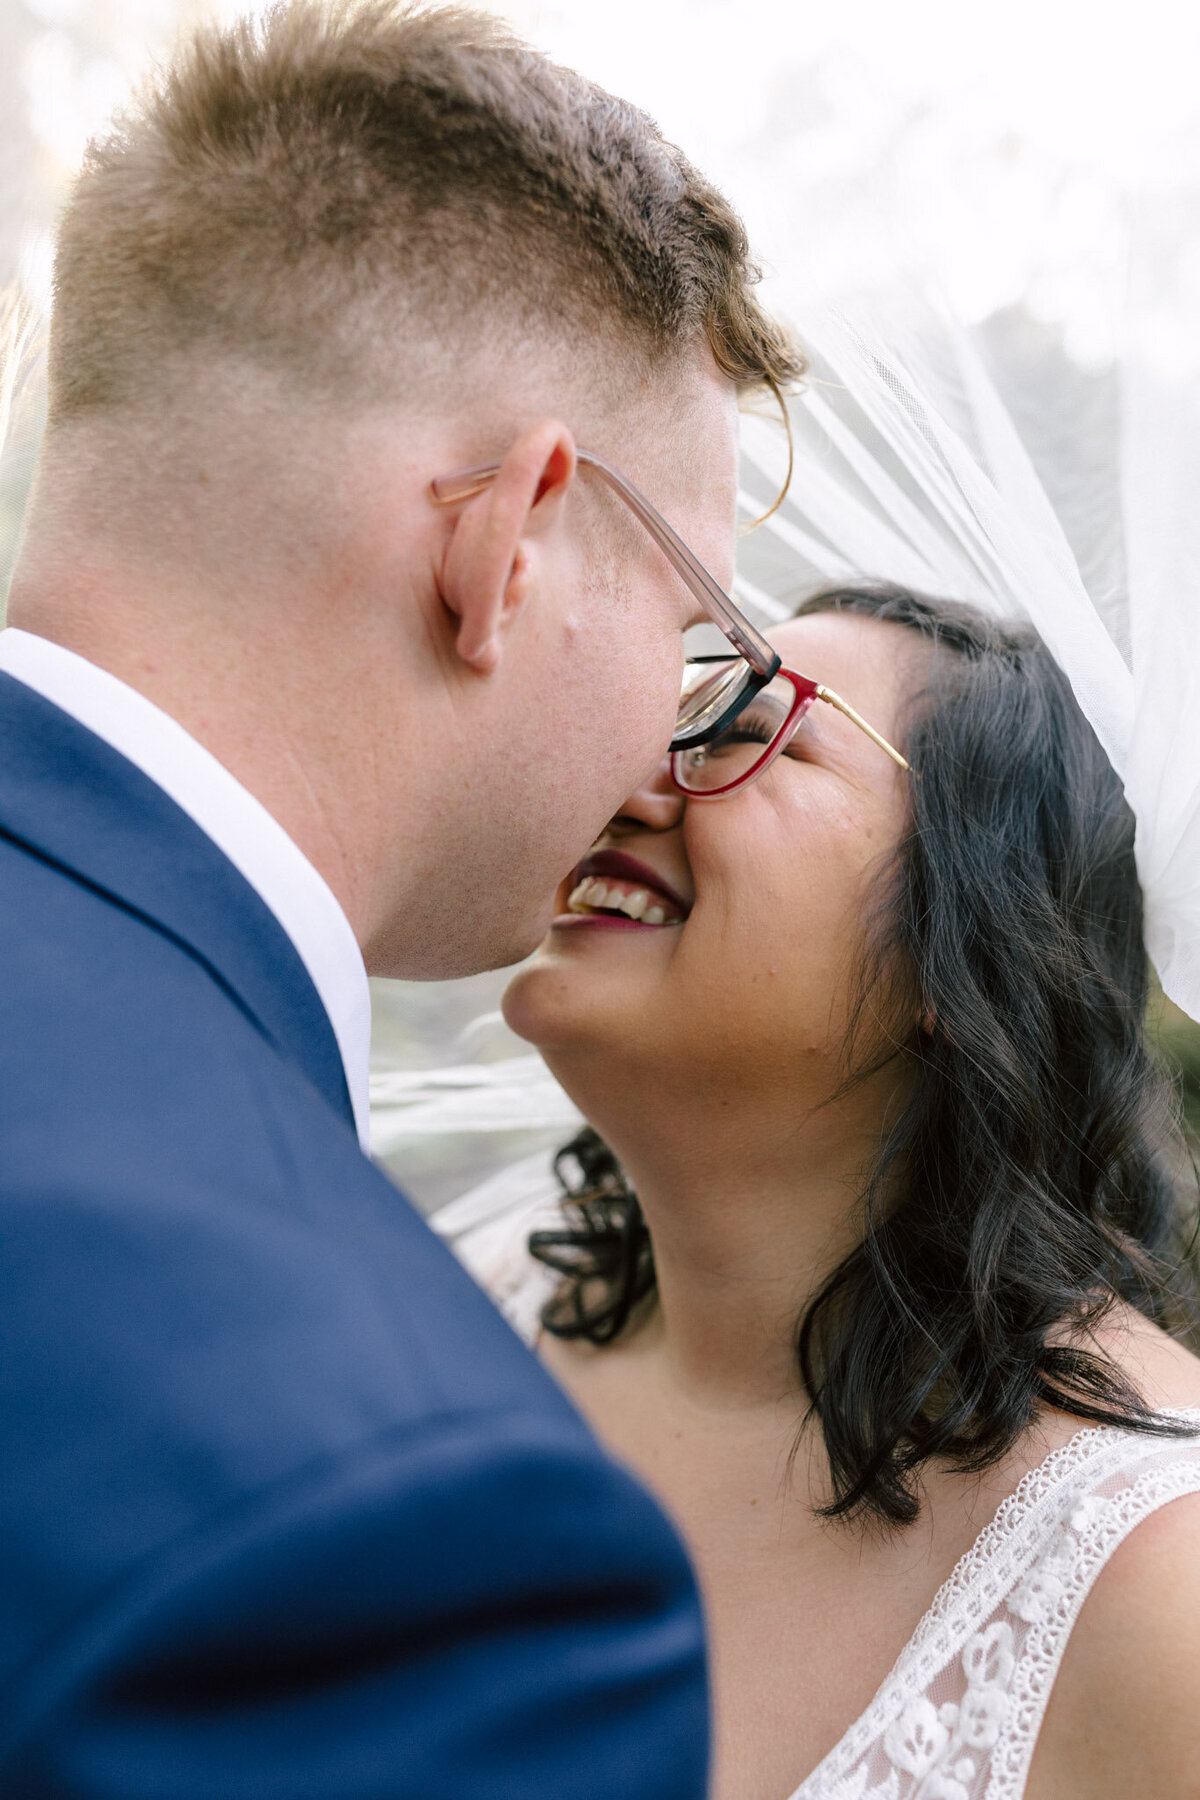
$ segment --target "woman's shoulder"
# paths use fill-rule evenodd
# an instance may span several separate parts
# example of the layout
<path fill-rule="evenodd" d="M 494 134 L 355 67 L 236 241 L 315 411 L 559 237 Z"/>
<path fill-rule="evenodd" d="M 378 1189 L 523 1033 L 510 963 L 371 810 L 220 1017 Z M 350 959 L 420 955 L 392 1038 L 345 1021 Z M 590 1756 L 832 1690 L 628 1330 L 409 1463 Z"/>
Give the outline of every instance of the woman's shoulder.
<path fill-rule="evenodd" d="M 1028 1800 L 1111 1800 L 1149 1792 L 1164 1800 L 1195 1800 L 1199 1793 L 1194 1698 L 1200 1686 L 1200 1435 L 1189 1439 L 1132 1439 L 1141 1473 L 1127 1482 L 1107 1529 L 1110 1548 L 1092 1550 L 1097 1567 L 1064 1650 L 1038 1739 L 1027 1790 Z M 1188 1415 L 1200 1432 L 1200 1357 L 1130 1307 L 1117 1307 L 1096 1331 L 1097 1347 L 1121 1368 L 1152 1410 Z"/>
<path fill-rule="evenodd" d="M 1119 1517 L 1108 1527 L 1111 1549 L 1093 1551 L 1097 1567 L 1064 1650 L 1030 1772 L 1027 1800 L 1102 1800 L 1149 1792 L 1164 1800 L 1195 1800 L 1199 1794 L 1194 1699 L 1200 1685 L 1200 1357 L 1130 1307 L 1117 1307 L 1096 1332 L 1097 1347 L 1126 1373 L 1149 1407 L 1160 1412 L 1190 1415 L 1199 1435 L 1189 1439 L 1136 1439 L 1143 1473 L 1124 1490 L 1130 1528 L 1123 1531 Z"/>
<path fill-rule="evenodd" d="M 1038 1741 L 1026 1793 L 1029 1800 L 1126 1800 L 1130 1794 L 1154 1794 L 1157 1800 L 1194 1800 L 1200 1791 L 1195 1716 L 1200 1679 L 1200 1490 L 1177 1495 L 1148 1513 L 1105 1560 L 1085 1600 L 1063 1656 Z M 1192 1460 L 1200 1489 L 1200 1446 L 1198 1442 Z"/>

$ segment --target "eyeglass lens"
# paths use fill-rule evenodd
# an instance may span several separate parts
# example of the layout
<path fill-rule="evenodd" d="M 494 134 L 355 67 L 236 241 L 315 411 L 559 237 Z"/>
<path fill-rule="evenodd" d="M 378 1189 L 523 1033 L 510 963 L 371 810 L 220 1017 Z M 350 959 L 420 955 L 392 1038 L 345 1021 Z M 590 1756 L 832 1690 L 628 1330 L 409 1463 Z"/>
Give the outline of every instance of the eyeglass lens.
<path fill-rule="evenodd" d="M 673 768 L 676 781 L 686 791 L 699 794 L 715 792 L 744 780 L 766 758 L 775 742 L 798 715 L 798 691 L 789 680 L 779 677 L 766 684 L 730 723 L 706 744 L 682 750 L 674 757 Z M 702 696 L 696 692 L 694 702 L 699 706 Z M 709 682 L 719 682 L 722 677 L 709 677 Z"/>
<path fill-rule="evenodd" d="M 694 748 L 712 738 L 747 701 L 754 690 L 762 686 L 762 677 L 742 659 L 723 663 L 715 672 L 711 667 L 690 665 L 685 669 L 675 731 L 671 746 L 672 751 Z"/>

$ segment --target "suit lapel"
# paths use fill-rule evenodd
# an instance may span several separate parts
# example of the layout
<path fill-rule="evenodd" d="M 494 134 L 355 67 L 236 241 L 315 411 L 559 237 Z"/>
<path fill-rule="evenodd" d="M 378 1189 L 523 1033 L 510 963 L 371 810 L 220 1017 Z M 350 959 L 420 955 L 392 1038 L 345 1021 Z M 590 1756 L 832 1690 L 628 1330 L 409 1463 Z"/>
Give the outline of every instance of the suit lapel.
<path fill-rule="evenodd" d="M 271 910 L 212 840 L 157 784 L 94 733 L 20 681 L 0 672 L 0 831 L 170 935 L 206 965 L 277 1051 L 299 1066 L 328 1102 L 353 1125 L 353 1115 L 339 1048 L 328 1017 L 301 957 Z"/>

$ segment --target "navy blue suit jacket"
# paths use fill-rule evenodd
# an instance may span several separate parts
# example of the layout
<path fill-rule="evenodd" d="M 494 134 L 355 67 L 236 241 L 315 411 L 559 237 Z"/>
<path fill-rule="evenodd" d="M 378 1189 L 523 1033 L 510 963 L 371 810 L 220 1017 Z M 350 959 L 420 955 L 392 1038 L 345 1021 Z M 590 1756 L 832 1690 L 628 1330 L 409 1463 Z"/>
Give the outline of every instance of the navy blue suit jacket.
<path fill-rule="evenodd" d="M 336 1040 L 305 968 L 269 909 L 201 830 L 129 761 L 21 683 L 0 674 L 0 1795 L 17 1800 L 699 1800 L 705 1780 L 707 1725 L 700 1617 L 692 1576 L 676 1537 L 643 1491 L 604 1455 L 564 1397 L 420 1219 L 358 1149 Z"/>

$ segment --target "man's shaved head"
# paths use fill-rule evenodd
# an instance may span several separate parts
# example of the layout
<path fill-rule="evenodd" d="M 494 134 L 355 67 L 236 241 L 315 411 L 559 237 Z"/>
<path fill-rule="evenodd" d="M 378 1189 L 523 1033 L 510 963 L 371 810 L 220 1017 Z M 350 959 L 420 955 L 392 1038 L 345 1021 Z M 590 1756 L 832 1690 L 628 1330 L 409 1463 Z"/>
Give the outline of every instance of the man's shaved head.
<path fill-rule="evenodd" d="M 481 355 L 545 357 L 608 381 L 616 405 L 628 380 L 652 380 L 706 344 L 719 369 L 742 388 L 788 383 L 798 373 L 797 353 L 757 304 L 744 230 L 731 208 L 641 112 L 528 48 L 493 18 L 466 10 L 397 4 L 327 5 L 301 0 L 253 22 L 202 30 L 108 137 L 92 145 L 60 230 L 51 354 L 51 422 L 157 406 L 194 361 L 255 364 L 319 402 L 388 397 L 418 405 L 434 387 L 444 405 L 458 375 Z"/>
<path fill-rule="evenodd" d="M 632 515 L 576 458 L 579 444 L 622 469 L 667 516 L 720 583 L 733 579 L 738 392 L 790 385 L 802 358 L 758 303 L 744 229 L 733 210 L 643 113 L 533 51 L 487 14 L 398 0 L 290 0 L 258 20 L 200 30 L 88 155 L 61 224 L 50 347 L 48 428 L 10 599 L 10 619 L 105 667 L 178 720 L 264 803 L 332 886 L 376 972 L 427 978 L 495 966 L 528 953 L 542 932 L 557 882 L 662 754 L 677 713 L 684 632 L 698 615 L 694 598 Z M 496 481 L 459 505 L 435 504 L 436 477 L 494 462 Z"/>

